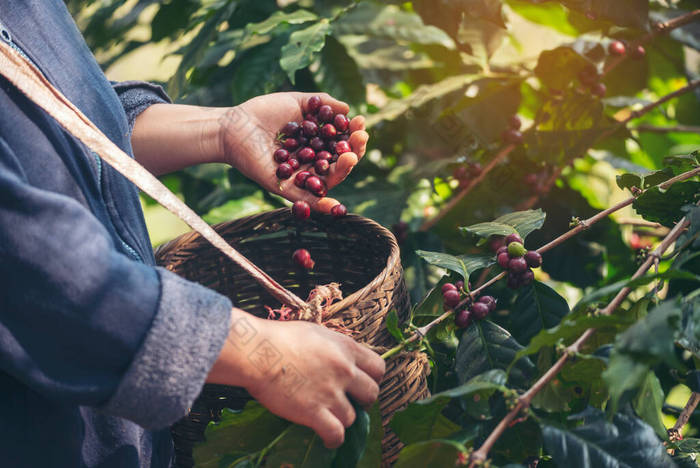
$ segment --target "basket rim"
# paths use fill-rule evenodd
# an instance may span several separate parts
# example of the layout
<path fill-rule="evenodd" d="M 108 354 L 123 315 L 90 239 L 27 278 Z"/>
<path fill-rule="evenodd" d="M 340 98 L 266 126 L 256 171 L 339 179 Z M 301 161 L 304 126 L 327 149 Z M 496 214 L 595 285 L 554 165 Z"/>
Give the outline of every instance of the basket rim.
<path fill-rule="evenodd" d="M 390 252 L 385 265 L 381 272 L 375 276 L 373 280 L 355 292 L 339 301 L 330 305 L 328 309 L 329 314 L 334 314 L 351 306 L 365 297 L 373 290 L 385 281 L 387 277 L 400 261 L 400 249 L 392 232 L 372 219 L 350 213 L 343 219 L 360 225 L 365 224 L 368 228 L 373 230 L 389 244 Z M 218 232 L 224 228 L 228 228 L 237 224 L 247 224 L 258 218 L 264 218 L 273 217 L 287 213 L 287 217 L 292 215 L 289 207 L 285 207 L 234 219 L 211 225 Z M 195 231 L 189 231 L 157 247 L 154 252 L 155 259 L 171 250 L 181 248 L 183 244 L 191 243 L 203 237 Z M 315 214 L 312 216 L 331 216 Z"/>

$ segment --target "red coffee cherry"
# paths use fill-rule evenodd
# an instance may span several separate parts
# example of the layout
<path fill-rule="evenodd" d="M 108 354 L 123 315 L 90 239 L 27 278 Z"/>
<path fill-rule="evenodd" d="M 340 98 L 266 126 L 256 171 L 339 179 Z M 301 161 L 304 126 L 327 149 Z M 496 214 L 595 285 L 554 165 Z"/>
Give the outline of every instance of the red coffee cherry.
<path fill-rule="evenodd" d="M 315 161 L 314 165 L 314 169 L 317 175 L 327 175 L 329 171 L 330 167 L 330 162 L 324 159 L 320 159 Z"/>
<path fill-rule="evenodd" d="M 458 328 L 464 328 L 468 327 L 471 323 L 471 314 L 469 310 L 463 309 L 458 312 L 455 317 L 455 323 Z"/>
<path fill-rule="evenodd" d="M 352 150 L 349 143 L 346 141 L 338 141 L 335 147 L 335 152 L 339 155 L 349 152 L 353 151 Z"/>
<path fill-rule="evenodd" d="M 525 257 L 524 257 L 527 263 L 530 268 L 537 268 L 541 266 L 542 264 L 542 258 L 541 254 L 536 251 L 530 251 L 526 253 Z"/>
<path fill-rule="evenodd" d="M 299 249 L 294 252 L 292 257 L 295 264 L 300 267 L 306 269 L 313 269 L 315 263 L 312 259 L 310 253 L 305 249 Z"/>
<path fill-rule="evenodd" d="M 327 151 L 320 151 L 316 153 L 316 160 L 325 160 L 330 161 L 332 158 L 332 154 Z"/>
<path fill-rule="evenodd" d="M 515 273 L 522 273 L 526 271 L 528 267 L 526 260 L 522 257 L 515 258 L 509 259 L 508 268 L 509 271 Z"/>
<path fill-rule="evenodd" d="M 340 204 L 334 206 L 331 210 L 331 214 L 335 219 L 341 218 L 347 215 L 347 209 L 344 205 Z"/>
<path fill-rule="evenodd" d="M 306 187 L 305 186 L 305 182 L 308 177 L 312 174 L 308 171 L 301 171 L 296 174 L 294 181 L 294 183 L 297 187 L 302 188 Z"/>
<path fill-rule="evenodd" d="M 307 111 L 312 114 L 317 112 L 320 107 L 321 107 L 322 103 L 321 98 L 318 96 L 312 96 L 308 99 L 307 104 Z"/>
<path fill-rule="evenodd" d="M 300 166 L 298 159 L 290 157 L 286 163 L 290 165 L 295 172 Z"/>
<path fill-rule="evenodd" d="M 443 293 L 444 304 L 449 307 L 452 308 L 458 305 L 460 301 L 461 297 L 460 293 L 455 289 L 453 290 L 448 290 Z"/>
<path fill-rule="evenodd" d="M 616 40 L 610 43 L 608 47 L 608 52 L 612 55 L 621 56 L 625 55 L 626 51 L 626 47 L 624 43 L 622 41 Z"/>
<path fill-rule="evenodd" d="M 281 148 L 277 150 L 276 150 L 273 155 L 274 160 L 279 163 L 283 163 L 287 161 L 288 160 L 290 155 L 288 151 L 282 148 Z"/>
<path fill-rule="evenodd" d="M 293 121 L 290 121 L 283 127 L 281 132 L 283 136 L 290 137 L 294 137 L 298 134 L 300 127 L 298 123 Z"/>
<path fill-rule="evenodd" d="M 336 114 L 333 120 L 336 129 L 340 132 L 344 132 L 348 130 L 349 126 L 349 120 L 347 116 L 343 114 Z"/>
<path fill-rule="evenodd" d="M 321 138 L 319 137 L 315 137 L 310 140 L 309 144 L 312 149 L 317 152 L 322 151 L 325 149 L 326 145 L 325 141 Z"/>
<path fill-rule="evenodd" d="M 472 305 L 471 310 L 472 316 L 476 319 L 480 320 L 485 318 L 488 314 L 490 310 L 488 305 L 480 302 L 477 302 Z"/>
<path fill-rule="evenodd" d="M 305 136 L 309 138 L 316 136 L 318 134 L 319 128 L 317 124 L 311 121 L 306 120 L 302 122 L 302 129 Z"/>
<path fill-rule="evenodd" d="M 457 291 L 457 288 L 455 284 L 449 283 L 447 283 L 442 286 L 441 291 L 443 294 L 447 291 L 449 290 L 453 290 Z"/>
<path fill-rule="evenodd" d="M 334 115 L 332 108 L 328 105 L 323 105 L 318 109 L 317 116 L 320 122 L 329 122 L 333 119 Z"/>
<path fill-rule="evenodd" d="M 336 127 L 329 123 L 330 124 L 324 124 L 321 128 L 321 136 L 327 139 L 335 138 L 337 134 L 337 132 Z"/>
<path fill-rule="evenodd" d="M 309 147 L 304 147 L 297 152 L 297 157 L 302 164 L 306 164 L 314 161 L 316 155 L 313 149 Z"/>
<path fill-rule="evenodd" d="M 309 218 L 311 213 L 310 206 L 307 202 L 299 200 L 294 203 L 292 207 L 292 212 L 296 218 L 301 220 L 305 220 Z"/>
<path fill-rule="evenodd" d="M 517 233 L 513 233 L 506 236 L 505 241 L 505 245 L 507 246 L 514 242 L 522 244 L 524 243 L 522 238 Z"/>
<path fill-rule="evenodd" d="M 291 152 L 292 151 L 296 150 L 298 148 L 299 144 L 298 140 L 294 138 L 288 138 L 284 140 L 283 145 L 284 148 Z"/>

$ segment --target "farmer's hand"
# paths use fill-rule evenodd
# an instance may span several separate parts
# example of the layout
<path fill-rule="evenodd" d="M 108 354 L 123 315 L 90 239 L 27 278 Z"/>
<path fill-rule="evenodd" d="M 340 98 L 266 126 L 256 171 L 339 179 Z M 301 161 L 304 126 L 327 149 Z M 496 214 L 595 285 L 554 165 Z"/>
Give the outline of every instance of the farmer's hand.
<path fill-rule="evenodd" d="M 260 319 L 234 308 L 229 336 L 206 382 L 244 387 L 263 405 L 275 414 L 296 423 L 310 427 L 321 437 L 327 447 L 334 448 L 343 444 L 345 428 L 353 423 L 356 415 L 348 396 L 363 405 L 370 405 L 377 399 L 380 382 L 385 370 L 383 358 L 348 337 L 318 325 L 302 321 L 282 322 Z"/>
<path fill-rule="evenodd" d="M 290 92 L 265 95 L 254 98 L 238 106 L 229 109 L 220 120 L 223 132 L 222 144 L 226 162 L 235 167 L 242 173 L 268 190 L 284 197 L 291 201 L 306 200 L 315 210 L 327 212 L 339 202 L 328 198 L 319 199 L 305 190 L 296 187 L 293 182 L 294 176 L 285 180 L 279 180 L 275 173 L 278 165 L 273 159 L 273 152 L 280 147 L 275 139 L 282 127 L 289 121 L 301 122 L 309 98 L 315 94 Z M 329 189 L 342 182 L 365 152 L 368 135 L 364 128 L 364 117 L 358 116 L 351 120 L 349 142 L 353 151 L 343 154 L 332 167 L 328 175 L 322 176 Z M 338 101 L 325 94 L 320 94 L 323 104 L 329 104 L 336 113 L 348 113 L 348 105 Z M 310 164 L 300 166 L 300 170 L 308 169 Z"/>

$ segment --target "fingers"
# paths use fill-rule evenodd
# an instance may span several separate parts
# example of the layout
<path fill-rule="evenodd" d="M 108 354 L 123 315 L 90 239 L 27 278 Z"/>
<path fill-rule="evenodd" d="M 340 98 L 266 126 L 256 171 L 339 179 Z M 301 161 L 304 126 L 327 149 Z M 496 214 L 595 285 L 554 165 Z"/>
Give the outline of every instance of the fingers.
<path fill-rule="evenodd" d="M 360 371 L 355 373 L 357 374 L 355 378 L 348 387 L 347 391 L 361 406 L 369 406 L 375 402 L 379 395 L 379 385 L 374 379 L 364 372 Z"/>
<path fill-rule="evenodd" d="M 350 120 L 349 129 L 351 133 L 362 130 L 365 130 L 365 120 L 364 116 L 357 116 Z"/>
<path fill-rule="evenodd" d="M 335 113 L 339 113 L 346 114 L 349 112 L 349 105 L 346 103 L 338 100 L 326 93 L 301 93 L 302 107 L 306 114 L 308 107 L 307 103 L 309 98 L 313 96 L 320 96 L 322 104 L 331 106 L 331 107 Z"/>
<path fill-rule="evenodd" d="M 356 419 L 356 413 L 346 394 L 341 394 L 335 400 L 330 409 L 333 414 L 341 423 L 345 427 L 350 427 Z"/>
<path fill-rule="evenodd" d="M 358 367 L 378 383 L 380 383 L 385 373 L 385 361 L 377 354 L 363 345 L 357 344 L 353 347 L 353 351 L 355 358 L 357 367 Z"/>
<path fill-rule="evenodd" d="M 366 146 L 369 139 L 369 134 L 363 130 L 359 130 L 354 132 L 350 135 L 349 142 L 350 146 L 358 156 L 360 159 L 365 154 L 366 150 Z"/>
<path fill-rule="evenodd" d="M 311 427 L 319 436 L 324 441 L 324 445 L 331 450 L 339 447 L 344 443 L 345 428 L 338 418 L 329 410 L 325 408 L 322 408 L 317 416 L 312 422 Z"/>
<path fill-rule="evenodd" d="M 329 187 L 333 187 L 337 185 L 347 177 L 358 162 L 357 154 L 350 152 L 340 155 L 335 165 L 332 166 L 326 179 Z"/>

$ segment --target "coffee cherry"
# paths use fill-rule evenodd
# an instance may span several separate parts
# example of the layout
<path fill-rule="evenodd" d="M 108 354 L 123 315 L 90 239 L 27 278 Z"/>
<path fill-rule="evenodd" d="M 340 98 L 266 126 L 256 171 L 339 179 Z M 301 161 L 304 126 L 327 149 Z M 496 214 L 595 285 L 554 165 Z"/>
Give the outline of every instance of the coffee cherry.
<path fill-rule="evenodd" d="M 611 42 L 608 47 L 608 52 L 612 55 L 621 56 L 625 54 L 626 52 L 626 48 L 625 44 L 621 41 L 616 40 L 612 42 Z"/>
<path fill-rule="evenodd" d="M 294 171 L 295 170 L 291 167 L 289 163 L 286 162 L 279 165 L 276 171 L 276 176 L 280 179 L 286 179 L 290 178 Z"/>
<path fill-rule="evenodd" d="M 335 147 L 335 152 L 339 155 L 349 152 L 353 151 L 352 150 L 349 143 L 346 141 L 338 141 Z"/>
<path fill-rule="evenodd" d="M 530 268 L 537 268 L 541 266 L 542 262 L 542 258 L 541 254 L 536 251 L 530 251 L 525 254 L 525 259 L 527 263 Z"/>
<path fill-rule="evenodd" d="M 517 275 L 510 273 L 507 276 L 506 281 L 507 287 L 511 289 L 518 289 L 520 286 L 520 277 Z"/>
<path fill-rule="evenodd" d="M 332 160 L 332 154 L 327 151 L 320 151 L 316 153 L 316 159 L 317 161 L 322 160 L 326 160 L 330 162 L 331 158 Z"/>
<path fill-rule="evenodd" d="M 450 290 L 454 290 L 457 291 L 458 289 L 455 284 L 449 283 L 447 283 L 442 286 L 441 291 L 443 294 L 443 296 L 445 292 Z"/>
<path fill-rule="evenodd" d="M 480 320 L 484 318 L 488 315 L 489 311 L 489 306 L 485 304 L 480 302 L 475 302 L 471 308 L 471 312 L 474 318 Z"/>
<path fill-rule="evenodd" d="M 336 219 L 344 217 L 347 215 L 347 209 L 343 204 L 339 204 L 334 206 L 331 210 L 331 215 Z"/>
<path fill-rule="evenodd" d="M 321 160 L 316 160 L 314 164 L 314 169 L 317 175 L 327 175 L 329 171 L 330 165 L 329 161 L 328 160 L 320 159 Z"/>
<path fill-rule="evenodd" d="M 604 83 L 597 83 L 591 86 L 591 94 L 600 98 L 604 97 L 606 93 L 607 89 Z"/>
<path fill-rule="evenodd" d="M 301 171 L 296 174 L 296 175 L 294 179 L 294 183 L 297 187 L 302 188 L 306 187 L 305 186 L 305 182 L 308 177 L 312 174 L 308 171 Z"/>
<path fill-rule="evenodd" d="M 477 302 L 480 303 L 484 304 L 489 307 L 488 308 L 490 312 L 491 311 L 495 310 L 496 306 L 496 299 L 491 296 L 483 296 L 479 298 Z"/>
<path fill-rule="evenodd" d="M 460 293 L 455 289 L 453 290 L 448 290 L 443 293 L 443 298 L 444 304 L 448 307 L 453 308 L 459 304 L 461 297 Z"/>
<path fill-rule="evenodd" d="M 288 160 L 290 155 L 288 151 L 282 148 L 281 148 L 277 150 L 276 150 L 273 155 L 274 160 L 279 163 L 283 163 L 287 161 Z"/>
<path fill-rule="evenodd" d="M 317 116 L 314 114 L 305 114 L 303 120 L 305 120 L 310 121 L 318 125 L 319 124 Z"/>
<path fill-rule="evenodd" d="M 464 166 L 460 165 L 453 170 L 452 174 L 453 178 L 454 178 L 460 181 L 467 179 L 468 175 L 468 169 Z"/>
<path fill-rule="evenodd" d="M 504 252 L 507 253 L 508 251 L 508 250 L 507 246 L 500 246 L 496 252 L 496 254 L 497 256 Z"/>
<path fill-rule="evenodd" d="M 315 137 L 310 140 L 309 144 L 314 151 L 319 152 L 324 150 L 326 145 L 324 140 L 319 137 Z"/>
<path fill-rule="evenodd" d="M 321 107 L 322 103 L 321 98 L 318 96 L 312 96 L 308 99 L 307 104 L 307 109 L 309 113 L 314 113 Z"/>
<path fill-rule="evenodd" d="M 302 128 L 304 135 L 310 138 L 315 136 L 318 134 L 319 128 L 317 124 L 311 121 L 306 120 L 302 122 Z"/>
<path fill-rule="evenodd" d="M 349 120 L 347 116 L 343 114 L 336 114 L 333 120 L 336 129 L 340 132 L 344 132 L 348 130 L 349 126 Z"/>
<path fill-rule="evenodd" d="M 526 260 L 521 257 L 516 258 L 510 258 L 508 265 L 508 270 L 513 273 L 521 273 L 527 271 L 528 267 Z"/>
<path fill-rule="evenodd" d="M 520 280 L 520 284 L 523 286 L 527 286 L 531 284 L 534 280 L 534 273 L 533 271 L 528 269 L 521 275 Z"/>
<path fill-rule="evenodd" d="M 281 132 L 284 136 L 289 137 L 294 137 L 298 134 L 299 130 L 300 127 L 298 123 L 293 121 L 290 121 L 283 127 Z"/>
<path fill-rule="evenodd" d="M 290 158 L 286 163 L 290 165 L 295 172 L 300 166 L 298 159 L 290 157 Z"/>
<path fill-rule="evenodd" d="M 596 67 L 592 65 L 589 65 L 584 68 L 578 73 L 578 78 L 581 83 L 586 86 L 591 86 L 599 81 L 599 76 Z"/>
<path fill-rule="evenodd" d="M 631 57 L 635 59 L 640 59 L 646 56 L 646 52 L 645 48 L 641 45 L 636 45 L 638 46 L 633 47 L 630 52 Z"/>
<path fill-rule="evenodd" d="M 284 148 L 291 152 L 297 149 L 299 145 L 298 140 L 294 138 L 288 138 L 284 140 L 283 144 Z"/>
<path fill-rule="evenodd" d="M 522 257 L 528 252 L 522 244 L 517 242 L 513 242 L 508 245 L 507 251 L 510 258 L 515 258 Z"/>
<path fill-rule="evenodd" d="M 502 236 L 491 236 L 488 241 L 489 247 L 489 249 L 493 252 L 497 252 L 500 248 L 504 246 L 504 237 Z"/>
<path fill-rule="evenodd" d="M 531 174 L 527 174 L 524 178 L 524 182 L 528 185 L 533 186 L 537 184 L 538 182 L 538 175 L 534 173 L 529 173 Z"/>
<path fill-rule="evenodd" d="M 339 134 L 336 138 L 337 141 L 348 141 L 350 137 L 351 136 L 347 133 L 343 133 L 345 134 Z"/>
<path fill-rule="evenodd" d="M 337 132 L 336 127 L 335 127 L 331 124 L 324 124 L 321 128 L 321 136 L 327 139 L 335 138 L 337 134 Z"/>
<path fill-rule="evenodd" d="M 483 171 L 483 168 L 481 164 L 477 162 L 473 163 L 470 163 L 468 167 L 469 172 L 472 177 L 477 177 L 481 175 Z"/>
<path fill-rule="evenodd" d="M 334 115 L 332 108 L 328 105 L 323 105 L 318 109 L 317 116 L 320 122 L 329 122 L 333 119 Z"/>
<path fill-rule="evenodd" d="M 299 200 L 294 203 L 292 207 L 292 212 L 296 218 L 301 220 L 305 220 L 309 218 L 311 213 L 310 206 L 307 202 Z"/>
<path fill-rule="evenodd" d="M 507 269 L 510 261 L 510 258 L 507 252 L 503 252 L 497 256 L 497 262 L 501 268 L 506 269 Z"/>
<path fill-rule="evenodd" d="M 463 281 L 459 280 L 460 281 L 455 282 L 455 284 L 454 284 L 457 290 L 460 291 L 464 289 L 464 285 L 465 286 Z"/>
<path fill-rule="evenodd" d="M 304 147 L 309 145 L 310 140 L 306 136 L 300 135 L 297 138 L 298 144 L 299 142 L 299 147 Z"/>
<path fill-rule="evenodd" d="M 522 134 L 520 131 L 513 129 L 507 129 L 502 133 L 501 137 L 503 141 L 509 144 L 519 145 L 523 143 L 524 139 Z"/>
<path fill-rule="evenodd" d="M 297 157 L 302 164 L 306 164 L 314 161 L 316 155 L 313 149 L 309 147 L 304 147 L 297 152 Z"/>
<path fill-rule="evenodd" d="M 325 196 L 327 189 L 324 182 L 316 176 L 312 175 L 306 179 L 305 184 L 305 188 L 315 195 L 319 197 Z"/>
<path fill-rule="evenodd" d="M 522 122 L 518 115 L 514 115 L 509 118 L 509 127 L 515 130 L 520 130 L 521 126 L 522 126 Z"/>
<path fill-rule="evenodd" d="M 455 316 L 455 323 L 458 328 L 464 328 L 468 327 L 471 323 L 471 314 L 469 310 L 463 309 L 458 312 Z"/>
<path fill-rule="evenodd" d="M 516 242 L 522 244 L 524 243 L 522 238 L 517 233 L 513 233 L 506 236 L 504 244 L 508 247 L 511 243 Z"/>
<path fill-rule="evenodd" d="M 328 151 L 332 154 L 336 154 L 336 151 L 337 141 L 328 141 L 327 143 Z"/>
<path fill-rule="evenodd" d="M 302 268 L 307 269 L 313 269 L 315 263 L 312 259 L 308 250 L 304 249 L 297 249 L 293 254 L 292 258 L 296 265 Z"/>

